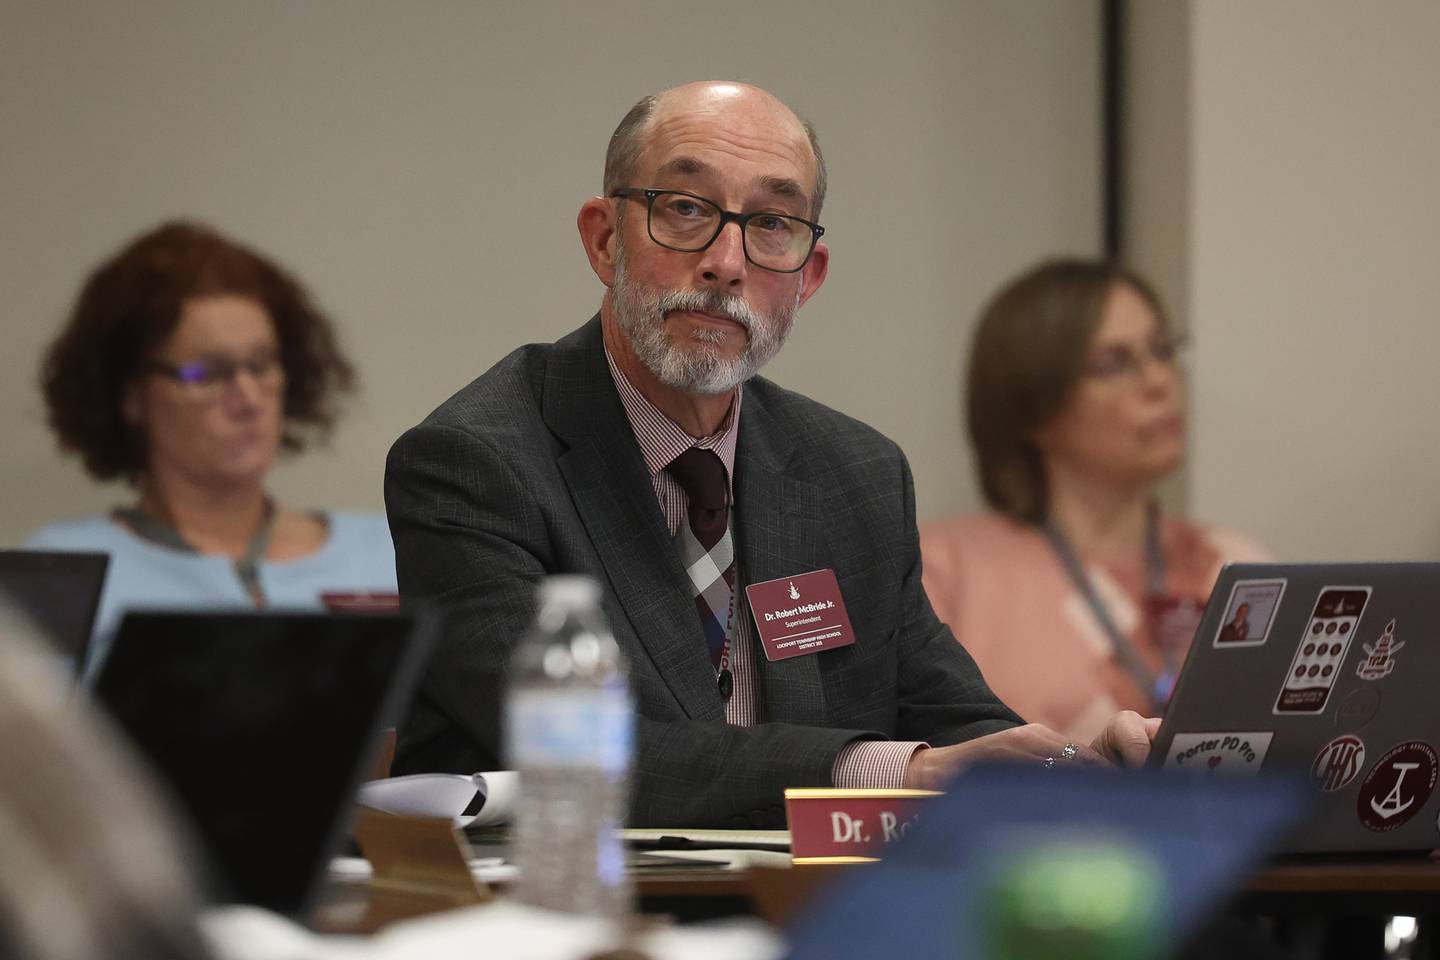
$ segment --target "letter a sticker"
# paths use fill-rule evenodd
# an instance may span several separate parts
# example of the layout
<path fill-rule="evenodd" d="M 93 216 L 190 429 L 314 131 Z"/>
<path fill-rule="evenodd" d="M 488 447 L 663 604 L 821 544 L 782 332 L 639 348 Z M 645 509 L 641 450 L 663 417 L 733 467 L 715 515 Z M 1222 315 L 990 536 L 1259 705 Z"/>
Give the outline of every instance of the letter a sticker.
<path fill-rule="evenodd" d="M 1424 742 L 1412 741 L 1395 746 L 1378 760 L 1361 785 L 1357 799 L 1357 816 L 1366 828 L 1376 832 L 1388 832 L 1400 827 L 1418 813 L 1430 797 L 1435 787 L 1440 768 L 1435 751 Z"/>

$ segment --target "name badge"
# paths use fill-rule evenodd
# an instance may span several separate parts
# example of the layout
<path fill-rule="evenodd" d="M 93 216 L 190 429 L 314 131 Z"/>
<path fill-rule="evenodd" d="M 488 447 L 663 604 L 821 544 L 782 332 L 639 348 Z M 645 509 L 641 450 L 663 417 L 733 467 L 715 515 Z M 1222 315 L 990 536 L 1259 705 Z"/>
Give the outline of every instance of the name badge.
<path fill-rule="evenodd" d="M 400 606 L 400 599 L 398 593 L 388 592 L 343 592 L 327 591 L 320 594 L 321 602 L 329 613 L 350 613 L 359 612 L 368 613 L 396 611 Z"/>
<path fill-rule="evenodd" d="M 1152 641 L 1158 649 L 1162 659 L 1162 666 L 1156 678 L 1151 695 L 1154 711 L 1161 712 L 1172 695 L 1180 666 L 1183 662 L 1203 616 L 1204 607 L 1194 599 L 1165 595 L 1147 597 L 1145 611 Z"/>
<path fill-rule="evenodd" d="M 854 644 L 855 636 L 833 570 L 829 568 L 746 586 L 747 598 L 767 660 L 773 662 Z"/>
<path fill-rule="evenodd" d="M 1173 654 L 1178 660 L 1183 660 L 1199 627 L 1204 611 L 1203 605 L 1193 599 L 1168 595 L 1150 596 L 1146 601 L 1146 613 L 1154 642 L 1169 660 Z"/>

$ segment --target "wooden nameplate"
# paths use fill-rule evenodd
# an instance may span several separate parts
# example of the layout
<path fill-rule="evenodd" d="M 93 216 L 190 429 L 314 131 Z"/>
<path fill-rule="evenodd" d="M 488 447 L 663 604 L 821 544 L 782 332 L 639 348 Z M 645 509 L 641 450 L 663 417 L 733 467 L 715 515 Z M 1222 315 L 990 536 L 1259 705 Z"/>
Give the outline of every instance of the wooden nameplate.
<path fill-rule="evenodd" d="M 470 851 L 463 835 L 448 818 L 427 818 L 389 814 L 366 807 L 358 807 L 354 828 L 355 839 L 373 870 L 366 926 L 372 929 L 393 920 L 484 902 L 491 896 L 487 887 L 474 878 L 469 865 Z"/>

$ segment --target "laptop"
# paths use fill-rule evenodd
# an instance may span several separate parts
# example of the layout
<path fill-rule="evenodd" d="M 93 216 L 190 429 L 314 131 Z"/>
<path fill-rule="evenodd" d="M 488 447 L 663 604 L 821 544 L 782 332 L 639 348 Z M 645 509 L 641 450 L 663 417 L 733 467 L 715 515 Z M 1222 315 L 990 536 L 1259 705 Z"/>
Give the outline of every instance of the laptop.
<path fill-rule="evenodd" d="M 1440 563 L 1234 564 L 1222 570 L 1167 709 L 1148 765 L 1210 777 L 1293 771 L 1305 776 L 1316 798 L 1311 818 L 1285 842 L 1286 852 L 1411 851 L 1439 848 L 1440 703 L 1436 683 L 1440 666 Z"/>
<path fill-rule="evenodd" d="M 125 615 L 94 686 L 93 697 L 130 738 L 188 814 L 208 858 L 216 894 L 222 901 L 256 905 L 303 919 L 347 826 L 356 789 L 373 760 L 382 727 L 390 725 L 410 694 L 431 641 L 431 621 L 416 611 L 360 614 L 241 612 L 135 612 Z"/>
<path fill-rule="evenodd" d="M 109 561 L 108 555 L 103 553 L 20 550 L 0 550 L 0 594 L 36 625 L 52 644 L 54 651 L 78 669 L 85 660 Z"/>

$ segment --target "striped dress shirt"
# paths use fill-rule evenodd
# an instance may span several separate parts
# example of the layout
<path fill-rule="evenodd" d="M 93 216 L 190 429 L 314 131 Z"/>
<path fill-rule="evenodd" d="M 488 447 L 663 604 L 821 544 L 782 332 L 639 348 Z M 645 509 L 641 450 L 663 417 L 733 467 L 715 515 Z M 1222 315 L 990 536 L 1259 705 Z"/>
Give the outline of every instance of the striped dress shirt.
<path fill-rule="evenodd" d="M 725 466 L 733 504 L 733 483 L 739 416 L 743 398 L 743 385 L 737 387 L 728 415 L 714 434 L 696 440 L 648 401 L 620 370 L 607 348 L 606 359 L 626 414 L 652 480 L 654 491 L 672 538 L 686 520 L 688 499 L 682 487 L 665 469 L 674 458 L 692 446 L 713 451 Z M 729 667 L 733 677 L 733 692 L 724 709 L 727 723 L 748 728 L 764 721 L 764 708 L 757 679 L 755 631 L 743 590 L 745 572 L 738 559 Z M 838 753 L 832 768 L 832 782 L 836 787 L 896 789 L 903 786 L 906 769 L 915 751 L 928 746 L 923 743 L 861 739 L 846 746 Z"/>

